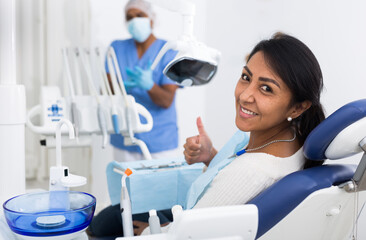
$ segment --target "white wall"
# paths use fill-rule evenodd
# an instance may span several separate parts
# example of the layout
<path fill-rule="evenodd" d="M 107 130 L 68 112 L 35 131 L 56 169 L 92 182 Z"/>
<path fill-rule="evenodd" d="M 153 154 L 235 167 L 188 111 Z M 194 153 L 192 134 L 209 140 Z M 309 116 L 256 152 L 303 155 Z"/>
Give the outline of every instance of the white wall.
<path fill-rule="evenodd" d="M 244 63 L 244 58 L 258 41 L 264 38 L 269 38 L 275 31 L 281 31 L 296 36 L 311 48 L 318 60 L 322 68 L 325 86 L 325 90 L 322 97 L 322 101 L 328 114 L 334 111 L 344 104 L 350 101 L 365 98 L 365 91 L 366 83 L 362 80 L 364 75 L 363 70 L 366 65 L 366 2 L 361 0 L 348 1 L 338 0 L 324 0 L 320 1 L 314 0 L 304 1 L 280 0 L 259 0 L 255 1 L 243 0 L 209 0 L 207 15 L 206 39 L 208 44 L 222 51 L 223 55 L 218 74 L 207 89 L 206 98 L 206 111 L 207 121 L 206 125 L 217 146 L 222 146 L 227 138 L 235 131 L 234 118 L 235 114 L 234 107 L 234 89 Z"/>

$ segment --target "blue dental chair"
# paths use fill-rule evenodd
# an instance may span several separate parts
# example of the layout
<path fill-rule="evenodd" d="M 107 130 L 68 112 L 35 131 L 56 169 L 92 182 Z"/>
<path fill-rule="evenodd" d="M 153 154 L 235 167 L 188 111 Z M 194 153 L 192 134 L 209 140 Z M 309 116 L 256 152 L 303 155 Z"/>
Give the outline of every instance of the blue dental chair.
<path fill-rule="evenodd" d="M 349 103 L 336 111 L 318 126 L 308 137 L 304 145 L 304 153 L 307 158 L 315 161 L 340 159 L 364 152 L 359 165 L 343 164 L 328 164 L 295 172 L 283 178 L 243 206 L 237 206 L 237 212 L 244 212 L 240 218 L 244 221 L 234 221 L 232 216 L 235 218 L 235 209 L 226 208 L 222 212 L 220 208 L 204 209 L 195 209 L 183 212 L 180 218 L 172 224 L 168 234 L 159 236 L 154 235 L 137 237 L 140 239 L 226 239 L 241 239 L 280 240 L 293 239 L 299 240 L 334 239 L 351 239 L 358 217 L 361 212 L 366 201 L 366 143 L 366 99 Z M 213 236 L 194 226 L 205 222 L 203 221 L 205 213 L 211 225 L 204 228 L 214 230 L 217 234 Z M 224 222 L 220 216 L 229 215 L 228 211 L 234 215 L 225 218 L 229 221 Z M 245 216 L 245 206 L 250 213 Z M 224 214 L 214 215 L 220 211 Z M 235 233 L 231 229 L 239 229 Z M 250 207 L 255 205 L 255 211 Z M 236 228 L 229 228 L 234 224 Z"/>
<path fill-rule="evenodd" d="M 258 209 L 259 221 L 256 239 L 332 239 L 349 239 L 360 210 L 366 199 L 364 190 L 365 178 L 363 177 L 366 165 L 365 153 L 359 165 L 340 165 L 328 164 L 292 173 L 267 189 L 248 203 L 256 205 Z M 352 102 L 339 109 L 331 115 L 316 128 L 312 132 L 308 137 L 304 145 L 304 153 L 307 158 L 316 161 L 327 159 L 334 160 L 344 158 L 361 152 L 366 152 L 366 99 Z M 359 204 L 355 206 L 357 199 Z"/>

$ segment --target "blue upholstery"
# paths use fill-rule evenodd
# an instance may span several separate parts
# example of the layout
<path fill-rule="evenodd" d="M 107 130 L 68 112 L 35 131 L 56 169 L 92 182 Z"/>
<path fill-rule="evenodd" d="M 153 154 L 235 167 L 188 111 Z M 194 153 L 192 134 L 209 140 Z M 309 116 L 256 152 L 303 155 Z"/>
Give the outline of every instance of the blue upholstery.
<path fill-rule="evenodd" d="M 296 172 L 285 177 L 267 189 L 249 202 L 257 206 L 259 213 L 259 222 L 257 239 L 265 233 L 285 217 L 308 196 L 315 191 L 335 185 L 352 179 L 357 166 L 351 165 L 325 165 Z M 326 158 L 325 153 L 329 145 L 338 134 L 344 129 L 353 123 L 365 117 L 366 117 L 366 99 L 362 99 L 345 105 L 332 114 L 314 129 L 307 138 L 304 144 L 304 154 L 306 158 L 313 160 L 323 160 Z"/>
<path fill-rule="evenodd" d="M 321 166 L 300 171 L 290 174 L 271 186 L 249 202 L 247 204 L 254 204 L 258 207 L 259 215 L 259 221 L 256 239 L 260 237 L 280 221 L 308 196 L 315 191 L 350 180 L 355 172 L 356 166 L 352 165 L 325 165 Z"/>
<path fill-rule="evenodd" d="M 304 154 L 308 159 L 315 160 L 322 160 L 326 159 L 325 152 L 327 148 L 334 138 L 344 129 L 353 123 L 365 117 L 366 117 L 366 99 L 363 99 L 349 103 L 345 105 L 332 114 L 312 131 L 307 138 L 304 144 Z"/>

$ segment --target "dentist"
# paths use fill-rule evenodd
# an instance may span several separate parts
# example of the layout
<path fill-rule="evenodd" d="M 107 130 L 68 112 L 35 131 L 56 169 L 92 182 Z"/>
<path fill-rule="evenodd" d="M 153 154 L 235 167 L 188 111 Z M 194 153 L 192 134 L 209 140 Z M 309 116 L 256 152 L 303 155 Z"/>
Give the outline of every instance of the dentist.
<path fill-rule="evenodd" d="M 153 23 L 155 18 L 150 3 L 143 0 L 130 0 L 125 7 L 125 17 L 128 30 L 132 38 L 124 40 L 114 40 L 111 45 L 115 50 L 119 66 L 126 89 L 128 94 L 133 95 L 136 101 L 144 106 L 151 114 L 153 118 L 153 128 L 150 132 L 135 134 L 135 137 L 145 142 L 153 158 L 163 158 L 177 155 L 176 151 L 178 144 L 178 133 L 175 100 L 175 94 L 178 87 L 174 82 L 163 75 L 163 70 L 168 63 L 175 57 L 176 52 L 171 50 L 165 54 L 154 70 L 151 69 L 151 65 L 163 46 L 166 42 L 165 40 L 157 39 L 153 33 Z M 111 143 L 114 147 L 114 160 L 119 161 L 127 161 L 142 160 L 143 156 L 139 147 L 135 146 L 128 146 L 124 145 L 124 138 L 119 134 L 111 135 Z M 146 119 L 142 119 L 143 124 Z"/>

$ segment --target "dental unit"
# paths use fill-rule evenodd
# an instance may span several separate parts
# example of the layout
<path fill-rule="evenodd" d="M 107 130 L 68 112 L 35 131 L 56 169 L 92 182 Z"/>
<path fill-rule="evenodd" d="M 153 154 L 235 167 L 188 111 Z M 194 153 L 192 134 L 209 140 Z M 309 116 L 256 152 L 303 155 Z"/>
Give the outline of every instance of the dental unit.
<path fill-rule="evenodd" d="M 151 130 L 153 123 L 151 114 L 141 105 L 135 102 L 134 97 L 125 93 L 123 84 L 117 83 L 117 79 L 121 82 L 118 71 L 120 69 L 114 70 L 114 66 L 116 66 L 116 59 L 113 55 L 113 49 L 108 51 L 107 60 L 112 68 L 111 73 L 112 83 L 114 82 L 115 95 L 111 95 L 111 90 L 107 86 L 108 95 L 99 95 L 91 78 L 90 63 L 89 59 L 84 52 L 79 49 L 79 57 L 87 77 L 87 82 L 90 95 L 62 97 L 57 87 L 53 86 L 42 86 L 40 100 L 41 104 L 30 109 L 27 114 L 26 124 L 33 132 L 45 135 L 45 146 L 54 147 L 54 141 L 52 137 L 53 130 L 59 119 L 74 116 L 74 120 L 78 123 L 79 143 L 75 143 L 70 144 L 66 141 L 65 146 L 72 146 L 76 147 L 91 144 L 86 140 L 90 139 L 90 135 L 96 133 L 104 136 L 102 146 L 105 146 L 107 139 L 107 135 L 116 132 L 123 134 L 130 145 L 138 145 L 142 150 L 146 159 L 151 159 L 151 155 L 147 148 L 145 143 L 134 137 L 134 133 L 146 132 Z M 41 115 L 41 125 L 34 125 L 33 118 L 38 115 Z M 142 125 L 139 115 L 143 116 L 148 121 Z M 100 79 L 107 87 L 106 77 Z M 69 77 L 67 83 L 73 84 Z M 55 114 L 52 114 L 52 109 L 54 109 Z M 105 116 L 113 116 L 109 119 Z M 63 129 L 61 132 L 66 133 Z M 103 72 L 99 74 L 103 76 Z"/>

